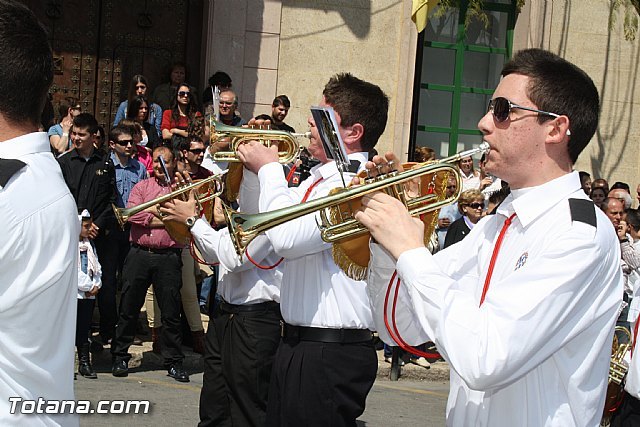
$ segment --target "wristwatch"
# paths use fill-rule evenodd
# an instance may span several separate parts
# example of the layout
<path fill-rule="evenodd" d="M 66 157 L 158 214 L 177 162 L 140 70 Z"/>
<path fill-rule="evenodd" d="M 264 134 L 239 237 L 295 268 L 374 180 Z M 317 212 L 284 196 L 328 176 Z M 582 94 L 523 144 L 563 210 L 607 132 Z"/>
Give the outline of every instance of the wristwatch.
<path fill-rule="evenodd" d="M 188 228 L 191 229 L 199 218 L 198 216 L 191 216 L 186 219 L 186 221 L 185 221 Z"/>

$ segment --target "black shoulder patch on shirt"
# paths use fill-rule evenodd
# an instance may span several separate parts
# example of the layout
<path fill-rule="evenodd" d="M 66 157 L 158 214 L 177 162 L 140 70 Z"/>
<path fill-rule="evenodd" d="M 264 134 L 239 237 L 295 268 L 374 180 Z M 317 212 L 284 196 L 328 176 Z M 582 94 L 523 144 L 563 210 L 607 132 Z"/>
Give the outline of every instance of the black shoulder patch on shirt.
<path fill-rule="evenodd" d="M 595 206 L 592 201 L 584 199 L 573 199 L 569 199 L 569 201 L 572 221 L 578 221 L 583 222 L 594 227 L 597 227 L 597 223 L 595 210 Z"/>
<path fill-rule="evenodd" d="M 347 169 L 348 172 L 353 173 L 357 173 L 361 163 L 359 161 L 355 160 L 351 160 L 349 165 Z"/>
<path fill-rule="evenodd" d="M 0 159 L 0 186 L 4 187 L 11 177 L 17 172 L 23 168 L 27 164 L 17 159 Z"/>

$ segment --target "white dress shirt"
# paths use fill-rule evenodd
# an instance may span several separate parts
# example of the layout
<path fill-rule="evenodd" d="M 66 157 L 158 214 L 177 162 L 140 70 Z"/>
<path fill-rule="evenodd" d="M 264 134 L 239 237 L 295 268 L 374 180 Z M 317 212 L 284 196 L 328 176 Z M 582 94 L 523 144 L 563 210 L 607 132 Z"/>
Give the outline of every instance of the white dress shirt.
<path fill-rule="evenodd" d="M 417 344 L 432 338 L 451 367 L 450 392 L 447 407 L 447 426 L 557 426 L 599 426 L 605 396 L 613 330 L 623 293 L 622 275 L 619 264 L 620 246 L 609 220 L 599 209 L 595 209 L 597 227 L 572 219 L 568 198 L 588 199 L 581 188 L 578 174 L 574 172 L 533 188 L 512 191 L 495 214 L 482 219 L 464 240 L 432 256 L 424 249 L 415 249 L 402 254 L 396 263 L 377 245 L 373 243 L 369 277 L 369 293 L 374 306 L 376 324 L 383 340 L 391 342 L 384 325 L 383 312 L 385 290 L 395 267 L 402 281 L 396 312 L 398 328 L 406 342 Z M 516 215 L 504 238 L 484 303 L 480 306 L 483 285 L 497 237 L 506 219 L 515 211 Z"/>
<path fill-rule="evenodd" d="M 0 247 L 0 341 L 0 426 L 59 425 L 69 426 L 78 425 L 78 416 L 45 414 L 23 415 L 9 413 L 10 406 L 9 397 L 21 397 L 26 400 L 48 399 L 74 399 L 73 382 L 78 252 L 80 226 L 76 204 L 65 183 L 59 166 L 50 151 L 50 144 L 45 132 L 26 134 L 0 143 L 0 159 L 19 159 L 27 165 L 15 174 L 0 190 L 0 210 L 3 219 L 0 225 L 0 235 L 3 241 Z"/>
<path fill-rule="evenodd" d="M 190 230 L 194 240 L 205 260 L 210 263 L 219 263 L 219 273 L 217 293 L 228 303 L 239 305 L 244 304 L 254 304 L 270 301 L 280 302 L 280 286 L 282 279 L 282 272 L 280 266 L 267 270 L 258 268 L 250 261 L 244 253 L 241 259 L 236 253 L 227 228 L 217 231 L 212 228 L 206 221 L 199 219 Z M 259 185 L 257 175 L 249 171 L 245 167 L 239 193 L 239 200 L 240 210 L 247 213 L 256 213 L 258 209 Z M 281 258 L 274 253 L 272 245 L 266 235 L 260 234 L 248 246 L 247 251 L 252 259 L 260 265 L 269 266 L 276 265 Z"/>
<path fill-rule="evenodd" d="M 329 328 L 373 329 L 373 321 L 364 281 L 355 281 L 346 276 L 333 260 L 331 251 L 332 245 L 323 241 L 316 221 L 320 219 L 318 213 L 312 213 L 297 219 L 287 222 L 266 232 L 276 252 L 286 259 L 283 263 L 283 275 L 281 291 L 281 311 L 284 319 L 287 323 L 298 326 Z M 331 189 L 344 186 L 334 161 L 313 167 L 310 171 L 311 176 L 298 186 L 289 188 L 279 163 L 271 163 L 264 166 L 259 170 L 260 192 L 260 213 L 299 204 L 307 191 L 318 179 L 323 178 L 311 191 L 308 200 L 316 199 L 327 195 Z M 366 153 L 349 154 L 349 159 L 358 161 L 362 169 L 367 160 Z M 345 173 L 345 183 L 349 183 L 353 174 Z"/>
<path fill-rule="evenodd" d="M 638 356 L 640 348 L 637 337 L 635 337 L 633 357 L 628 354 L 627 360 L 629 363 L 629 367 L 624 388 L 632 396 L 640 400 L 640 356 Z M 631 324 L 631 334 L 633 336 L 640 309 L 640 275 L 638 270 L 633 270 L 629 276 L 629 282 L 633 289 L 633 298 L 631 301 L 629 309 L 628 320 Z M 640 251 L 640 241 L 637 241 L 632 244 L 636 251 Z"/>

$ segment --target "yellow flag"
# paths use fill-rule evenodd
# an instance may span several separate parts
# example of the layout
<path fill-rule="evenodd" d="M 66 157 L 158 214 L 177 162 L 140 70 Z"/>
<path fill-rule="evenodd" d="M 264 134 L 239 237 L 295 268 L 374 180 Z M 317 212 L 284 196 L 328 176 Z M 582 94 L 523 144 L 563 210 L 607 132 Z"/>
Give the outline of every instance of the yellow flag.
<path fill-rule="evenodd" d="M 439 0 L 412 0 L 412 20 L 416 25 L 418 32 L 423 31 L 427 24 L 428 16 L 433 9 L 437 6 Z"/>

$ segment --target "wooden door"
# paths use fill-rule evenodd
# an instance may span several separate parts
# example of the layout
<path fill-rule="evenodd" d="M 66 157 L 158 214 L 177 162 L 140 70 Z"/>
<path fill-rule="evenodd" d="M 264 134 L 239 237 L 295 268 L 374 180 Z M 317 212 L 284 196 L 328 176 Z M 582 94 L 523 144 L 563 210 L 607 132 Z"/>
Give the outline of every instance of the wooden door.
<path fill-rule="evenodd" d="M 199 79 L 200 60 L 199 56 L 202 30 L 203 0 L 24 0 L 26 4 L 32 9 L 48 30 L 54 55 L 55 69 L 54 82 L 50 90 L 56 114 L 61 101 L 68 97 L 78 98 L 83 111 L 93 113 L 100 124 L 108 131 L 112 124 L 119 104 L 126 98 L 130 80 L 136 74 L 143 74 L 148 80 L 148 97 L 158 84 L 168 81 L 168 69 L 174 61 L 186 62 L 189 83 L 196 86 Z"/>

